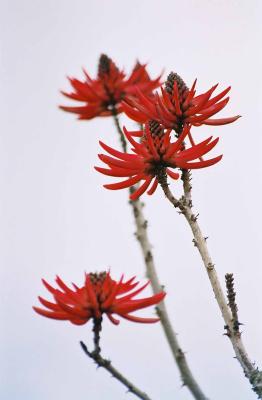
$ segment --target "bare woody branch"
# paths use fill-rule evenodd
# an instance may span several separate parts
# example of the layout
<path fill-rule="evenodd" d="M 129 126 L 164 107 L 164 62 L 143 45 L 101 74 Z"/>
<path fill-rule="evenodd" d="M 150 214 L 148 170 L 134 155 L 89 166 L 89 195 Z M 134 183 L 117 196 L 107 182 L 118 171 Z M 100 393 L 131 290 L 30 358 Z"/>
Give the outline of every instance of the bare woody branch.
<path fill-rule="evenodd" d="M 232 273 L 229 273 L 225 275 L 225 277 L 227 292 L 228 304 L 230 308 L 232 316 L 232 320 L 233 326 L 234 331 L 239 333 L 240 335 L 239 328 L 240 324 L 238 318 L 238 308 L 236 302 L 236 293 L 234 289 L 234 277 Z"/>
<path fill-rule="evenodd" d="M 173 206 L 179 209 L 186 219 L 192 231 L 194 237 L 193 241 L 199 252 L 207 273 L 217 302 L 224 320 L 227 333 L 233 347 L 236 357 L 240 364 L 246 376 L 251 384 L 253 391 L 257 394 L 259 399 L 262 399 L 262 374 L 251 360 L 243 344 L 240 332 L 234 329 L 234 318 L 232 314 L 232 311 L 228 305 L 218 278 L 214 263 L 212 260 L 207 247 L 206 238 L 204 237 L 197 221 L 197 216 L 192 212 L 191 191 L 191 185 L 187 182 L 184 181 L 184 195 L 180 200 L 176 199 L 170 190 L 167 181 L 166 175 L 164 175 L 158 178 L 167 199 L 171 202 Z M 188 200 L 190 195 L 190 202 Z"/>
<path fill-rule="evenodd" d="M 134 395 L 140 399 L 145 400 L 151 400 L 149 396 L 145 393 L 140 390 L 112 365 L 111 361 L 106 359 L 101 356 L 100 352 L 94 351 L 95 352 L 90 352 L 87 348 L 87 346 L 81 341 L 80 340 L 80 344 L 83 350 L 87 356 L 94 360 L 94 361 L 98 366 L 103 368 L 110 372 L 114 378 L 115 378 L 120 382 L 127 388 L 129 392 L 134 394 Z"/>

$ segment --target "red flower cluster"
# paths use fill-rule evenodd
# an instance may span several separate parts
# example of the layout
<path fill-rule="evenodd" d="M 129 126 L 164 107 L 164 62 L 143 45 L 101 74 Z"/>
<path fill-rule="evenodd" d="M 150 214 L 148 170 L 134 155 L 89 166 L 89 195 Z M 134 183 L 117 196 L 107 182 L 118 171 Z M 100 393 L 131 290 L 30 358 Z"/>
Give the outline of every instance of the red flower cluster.
<path fill-rule="evenodd" d="M 229 97 L 224 98 L 230 90 L 230 86 L 216 96 L 211 97 L 218 85 L 214 86 L 206 92 L 196 96 L 196 79 L 189 91 L 183 80 L 176 74 L 171 71 L 166 82 L 165 88 L 161 87 L 162 97 L 157 93 L 149 97 L 137 88 L 137 99 L 126 99 L 127 101 L 123 103 L 123 110 L 130 118 L 140 123 L 144 123 L 151 119 L 155 120 L 162 124 L 165 128 L 170 128 L 179 133 L 184 124 L 190 124 L 195 126 L 206 125 L 222 125 L 232 123 L 241 116 L 236 116 L 227 118 L 215 119 L 210 118 L 224 108 L 229 101 Z"/>
<path fill-rule="evenodd" d="M 48 310 L 37 307 L 32 308 L 39 314 L 46 317 L 59 320 L 67 320 L 76 325 L 83 325 L 91 319 L 100 319 L 105 313 L 110 321 L 116 325 L 120 323 L 112 314 L 116 314 L 123 318 L 134 322 L 147 323 L 153 323 L 158 321 L 158 318 L 143 318 L 129 314 L 135 311 L 153 305 L 157 304 L 162 301 L 165 296 L 163 291 L 150 297 L 139 299 L 133 299 L 150 283 L 148 282 L 139 288 L 135 289 L 140 282 L 134 282 L 135 276 L 124 283 L 123 275 L 118 282 L 112 279 L 109 272 L 104 272 L 100 273 L 92 273 L 86 274 L 84 286 L 80 288 L 73 283 L 73 291 L 58 277 L 56 279 L 59 289 L 53 287 L 43 280 L 43 284 L 53 296 L 55 302 L 53 303 L 39 297 L 41 304 Z"/>
<path fill-rule="evenodd" d="M 92 79 L 84 69 L 85 79 L 83 82 L 74 78 L 68 78 L 71 84 L 74 92 L 68 93 L 62 91 L 62 94 L 71 99 L 85 103 L 84 105 L 75 107 L 69 106 L 59 106 L 62 110 L 78 114 L 79 119 L 86 120 L 99 116 L 108 116 L 119 113 L 123 111 L 122 101 L 129 96 L 136 97 L 136 87 L 147 95 L 151 95 L 153 90 L 160 86 L 160 76 L 152 81 L 146 70 L 146 65 L 142 65 L 137 62 L 129 78 L 127 80 L 125 73 L 119 70 L 110 58 L 103 54 L 100 58 L 99 62 L 97 79 Z"/>
<path fill-rule="evenodd" d="M 208 160 L 202 160 L 201 157 L 210 151 L 217 143 L 219 139 L 212 140 L 212 136 L 198 144 L 185 150 L 184 140 L 190 131 L 190 126 L 186 124 L 177 141 L 171 142 L 171 129 L 165 130 L 157 121 L 151 121 L 145 125 L 145 132 L 128 132 L 124 127 L 124 132 L 126 137 L 132 146 L 133 154 L 123 153 L 108 146 L 100 141 L 101 147 L 111 155 L 99 154 L 100 160 L 104 162 L 109 168 L 94 167 L 97 171 L 106 175 L 117 177 L 129 177 L 125 180 L 117 183 L 103 185 L 105 188 L 115 190 L 130 187 L 143 180 L 143 184 L 130 195 L 131 200 L 135 200 L 145 192 L 149 187 L 154 178 L 153 184 L 147 192 L 150 196 L 154 193 L 159 183 L 165 174 L 174 179 L 178 179 L 180 175 L 169 168 L 194 169 L 208 167 L 220 161 L 222 157 L 221 155 Z M 133 136 L 143 136 L 140 143 L 135 140 Z"/>

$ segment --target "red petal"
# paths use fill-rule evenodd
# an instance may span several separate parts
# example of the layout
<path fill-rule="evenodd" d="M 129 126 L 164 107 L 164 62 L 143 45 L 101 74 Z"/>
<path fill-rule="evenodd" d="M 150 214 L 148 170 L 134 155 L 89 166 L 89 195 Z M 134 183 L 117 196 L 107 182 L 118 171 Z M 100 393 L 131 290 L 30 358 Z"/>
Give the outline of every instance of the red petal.
<path fill-rule="evenodd" d="M 142 179 L 143 179 L 144 174 L 137 174 L 137 175 L 124 181 L 116 183 L 103 185 L 104 187 L 108 189 L 113 190 L 123 189 L 134 185 L 140 181 Z"/>
<path fill-rule="evenodd" d="M 240 115 L 232 117 L 217 119 L 209 119 L 202 121 L 202 124 L 209 125 L 223 125 L 231 123 L 237 120 L 237 119 L 241 117 Z"/>
<path fill-rule="evenodd" d="M 145 134 L 147 139 L 147 143 L 150 151 L 155 160 L 159 160 L 160 158 L 160 156 L 157 151 L 155 147 L 154 141 L 153 141 L 151 132 L 150 131 L 149 124 L 146 124 Z"/>
<path fill-rule="evenodd" d="M 230 91 L 231 87 L 230 86 L 223 91 L 214 97 L 209 100 L 206 105 L 208 107 L 209 107 L 216 103 L 220 100 Z"/>
<path fill-rule="evenodd" d="M 44 310 L 38 307 L 33 307 L 34 311 L 43 316 L 44 316 L 48 318 L 62 320 L 68 320 L 68 317 L 66 313 L 62 311 L 60 312 L 55 312 Z"/>
<path fill-rule="evenodd" d="M 187 96 L 182 106 L 183 110 L 186 110 L 188 106 L 192 100 L 195 94 L 195 88 L 197 81 L 197 79 L 194 80 L 196 81 L 194 81 L 192 86 L 190 90 L 188 91 Z"/>
<path fill-rule="evenodd" d="M 58 290 L 52 287 L 48 282 L 43 279 L 42 278 L 42 282 L 49 292 L 53 294 L 57 293 Z"/>
<path fill-rule="evenodd" d="M 124 296 L 117 298 L 116 301 L 117 304 L 123 302 L 128 301 L 138 294 L 142 291 L 149 285 L 150 281 L 147 282 L 142 286 L 134 291 Z"/>
<path fill-rule="evenodd" d="M 229 97 L 228 97 L 222 101 L 221 102 L 214 105 L 209 109 L 203 110 L 201 111 L 201 115 L 187 118 L 186 119 L 185 121 L 188 122 L 192 123 L 192 124 L 201 122 L 206 119 L 217 113 L 223 109 L 229 100 Z"/>
<path fill-rule="evenodd" d="M 38 296 L 38 298 L 41 304 L 46 307 L 53 311 L 61 311 L 61 309 L 59 305 L 52 303 L 44 299 L 40 296 Z"/>
<path fill-rule="evenodd" d="M 130 195 L 130 199 L 133 201 L 137 200 L 147 189 L 149 186 L 153 178 L 154 177 L 149 176 L 141 186 L 134 192 Z"/>
<path fill-rule="evenodd" d="M 156 190 L 158 185 L 158 181 L 157 178 L 155 178 L 153 183 L 151 187 L 147 192 L 148 196 L 149 195 L 155 194 L 154 193 Z"/>
<path fill-rule="evenodd" d="M 139 317 L 127 314 L 120 314 L 121 317 L 130 321 L 140 323 L 154 323 L 159 321 L 159 318 L 147 318 Z"/>
<path fill-rule="evenodd" d="M 186 150 L 185 150 L 178 154 L 174 157 L 175 162 L 179 167 L 180 165 L 180 160 L 183 162 L 193 160 L 200 157 L 204 155 L 213 149 L 218 142 L 220 138 L 217 138 L 211 142 L 209 141 L 213 138 L 211 137 L 206 140 Z"/>
<path fill-rule="evenodd" d="M 192 104 L 194 105 L 198 105 L 199 102 L 202 101 L 203 97 L 207 96 L 206 95 L 206 94 L 210 94 L 209 98 L 213 92 L 214 92 L 218 85 L 217 83 L 216 85 L 215 85 L 210 89 L 206 92 L 193 98 L 192 100 Z"/>
<path fill-rule="evenodd" d="M 154 295 L 150 297 L 135 300 L 131 300 L 125 303 L 117 304 L 114 307 L 114 312 L 119 313 L 117 314 L 127 313 L 148 307 L 149 306 L 154 305 L 162 301 L 166 294 L 164 292 L 160 292 L 160 293 Z"/>
<path fill-rule="evenodd" d="M 103 154 L 98 154 L 99 159 L 112 168 L 112 166 L 120 167 L 121 168 L 135 170 L 139 169 L 143 166 L 143 162 L 141 158 L 142 157 L 136 156 L 137 157 L 130 161 L 119 160 Z"/>
<path fill-rule="evenodd" d="M 181 134 L 177 140 L 176 142 L 172 143 L 163 158 L 167 161 L 169 159 L 173 156 L 173 154 L 179 150 L 186 136 L 189 132 L 191 127 L 191 125 L 185 125 Z"/>
<path fill-rule="evenodd" d="M 59 296 L 55 296 L 55 298 L 58 304 L 63 311 L 70 314 L 72 316 L 74 316 L 78 318 L 85 319 L 90 317 L 90 312 L 87 310 L 83 310 L 78 308 L 74 306 L 69 306 L 65 303 L 59 300 Z"/>
<path fill-rule="evenodd" d="M 154 94 L 151 98 L 147 97 L 137 88 L 136 93 L 137 96 L 140 101 L 141 105 L 142 103 L 148 111 L 149 113 L 154 114 L 156 113 L 155 106 L 155 98 Z"/>
<path fill-rule="evenodd" d="M 102 303 L 102 307 L 105 309 L 109 308 L 112 304 L 114 302 L 115 298 L 116 297 L 120 287 L 121 287 L 123 279 L 123 275 L 122 275 L 119 282 L 117 284 L 115 281 L 114 286 L 111 290 L 111 292 L 107 299 Z"/>
<path fill-rule="evenodd" d="M 99 305 L 97 299 L 93 286 L 90 279 L 89 275 L 87 273 L 85 281 L 85 287 L 87 291 L 88 297 L 88 299 L 92 305 L 93 309 L 97 311 L 99 309 Z"/>
<path fill-rule="evenodd" d="M 124 153 L 112 148 L 101 141 L 99 141 L 100 146 L 106 151 L 110 154 L 117 158 L 119 158 L 123 160 L 129 161 L 134 159 L 138 156 L 136 154 L 132 154 Z"/>
<path fill-rule="evenodd" d="M 207 102 L 214 90 L 215 90 L 216 86 L 214 86 L 207 92 L 202 95 L 201 96 L 195 106 L 190 107 L 184 114 L 186 117 L 194 115 L 202 111 L 200 111 L 204 105 L 205 107 Z"/>
<path fill-rule="evenodd" d="M 120 321 L 113 317 L 111 313 L 106 313 L 106 314 L 109 319 L 114 325 L 118 325 L 120 322 Z"/>
<path fill-rule="evenodd" d="M 121 177 L 129 177 L 133 175 L 138 173 L 140 170 L 141 169 L 133 170 L 132 170 L 124 168 L 119 168 L 115 167 L 112 169 L 107 169 L 98 167 L 94 167 L 95 169 L 96 170 L 101 173 L 108 176 Z"/>
<path fill-rule="evenodd" d="M 179 179 L 180 176 L 179 173 L 174 172 L 168 168 L 166 171 L 168 176 L 172 177 L 171 178 L 176 180 Z"/>
<path fill-rule="evenodd" d="M 144 114 L 140 111 L 136 110 L 125 102 L 122 102 L 123 110 L 126 115 L 133 120 L 137 122 L 144 123 L 148 120 L 148 116 Z"/>
<path fill-rule="evenodd" d="M 207 167 L 213 165 L 217 163 L 222 159 L 222 155 L 221 155 L 219 156 L 218 156 L 209 160 L 207 160 L 196 162 L 187 162 L 181 163 L 180 167 L 186 169 L 198 169 Z"/>

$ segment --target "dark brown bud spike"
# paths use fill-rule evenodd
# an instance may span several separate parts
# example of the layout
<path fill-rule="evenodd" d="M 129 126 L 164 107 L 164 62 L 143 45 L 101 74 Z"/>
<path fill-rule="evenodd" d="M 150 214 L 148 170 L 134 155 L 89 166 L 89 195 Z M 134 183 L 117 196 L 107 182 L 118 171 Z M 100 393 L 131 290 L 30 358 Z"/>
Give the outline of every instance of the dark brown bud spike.
<path fill-rule="evenodd" d="M 173 91 L 174 83 L 177 82 L 178 90 L 180 95 L 182 95 L 186 89 L 187 91 L 188 89 L 188 88 L 183 80 L 177 73 L 171 72 L 168 76 L 166 81 L 165 84 L 165 88 L 166 92 L 170 94 L 171 96 L 173 95 Z"/>
<path fill-rule="evenodd" d="M 102 54 L 99 59 L 98 70 L 98 75 L 100 78 L 104 76 L 104 75 L 108 75 L 110 71 L 110 65 L 112 61 L 107 55 L 103 54 Z"/>
<path fill-rule="evenodd" d="M 162 126 L 158 122 L 154 120 L 150 120 L 149 123 L 149 128 L 152 135 L 152 137 L 159 137 L 163 136 L 164 132 L 164 130 Z"/>
<path fill-rule="evenodd" d="M 95 272 L 97 273 L 91 273 L 89 274 L 90 280 L 93 283 L 91 284 L 95 284 L 99 282 L 103 283 L 106 277 L 107 273 L 105 271 L 100 273 Z"/>

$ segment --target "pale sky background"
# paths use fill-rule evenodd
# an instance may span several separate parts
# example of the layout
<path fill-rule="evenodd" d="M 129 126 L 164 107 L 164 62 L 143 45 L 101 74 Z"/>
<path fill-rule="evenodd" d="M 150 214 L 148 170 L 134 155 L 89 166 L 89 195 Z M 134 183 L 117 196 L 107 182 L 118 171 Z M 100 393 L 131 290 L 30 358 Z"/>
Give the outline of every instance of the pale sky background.
<path fill-rule="evenodd" d="M 262 368 L 261 228 L 261 150 L 261 20 L 262 2 L 239 0 L 134 1 L 2 0 L 1 5 L 1 140 L 0 154 L 1 204 L 1 336 L 0 340 L 1 378 L 0 398 L 4 400 L 91 399 L 108 400 L 136 398 L 104 371 L 96 368 L 80 349 L 79 339 L 92 346 L 91 323 L 81 327 L 40 317 L 32 311 L 32 305 L 38 304 L 37 296 L 49 297 L 41 282 L 43 276 L 52 284 L 57 273 L 67 282 L 83 283 L 84 271 L 100 271 L 110 267 L 116 279 L 123 273 L 144 280 L 144 267 L 138 244 L 134 241 L 134 226 L 127 200 L 127 191 L 109 192 L 101 186 L 111 179 L 94 172 L 93 165 L 98 165 L 99 139 L 115 146 L 120 145 L 111 120 L 102 118 L 83 122 L 76 121 L 75 116 L 58 111 L 57 104 L 71 104 L 59 94 L 59 89 L 69 89 L 66 75 L 82 78 L 81 66 L 85 66 L 90 75 L 95 76 L 99 55 L 103 52 L 113 58 L 119 67 L 129 72 L 137 59 L 146 63 L 153 78 L 165 67 L 165 75 L 172 70 L 178 72 L 189 86 L 197 76 L 199 92 L 203 92 L 219 81 L 221 90 L 231 84 L 231 101 L 219 116 L 243 115 L 241 119 L 232 125 L 199 129 L 199 141 L 212 134 L 222 139 L 213 154 L 225 154 L 222 162 L 211 168 L 194 172 L 193 191 L 195 210 L 200 213 L 199 222 L 209 239 L 208 243 L 221 280 L 227 272 L 234 272 L 240 321 L 244 323 L 243 339 L 252 359 Z M 210 400 L 252 400 L 256 398 L 236 361 L 229 341 L 223 334 L 223 322 L 199 256 L 192 244 L 192 236 L 182 217 L 177 214 L 159 190 L 153 197 L 143 197 L 146 204 L 145 213 L 149 220 L 149 232 L 161 281 L 168 291 L 167 305 L 182 347 L 186 352 L 192 371 Z M 102 352 L 131 380 L 155 400 L 192 400 L 188 388 L 182 388 L 180 378 L 159 324 L 141 325 L 122 320 L 118 328 L 105 321 L 102 337 Z M 172 188 L 179 196 L 179 185 L 172 183 Z M 143 315 L 151 316 L 155 310 L 149 308 Z M 131 128 L 135 125 L 127 120 L 126 127 Z"/>

